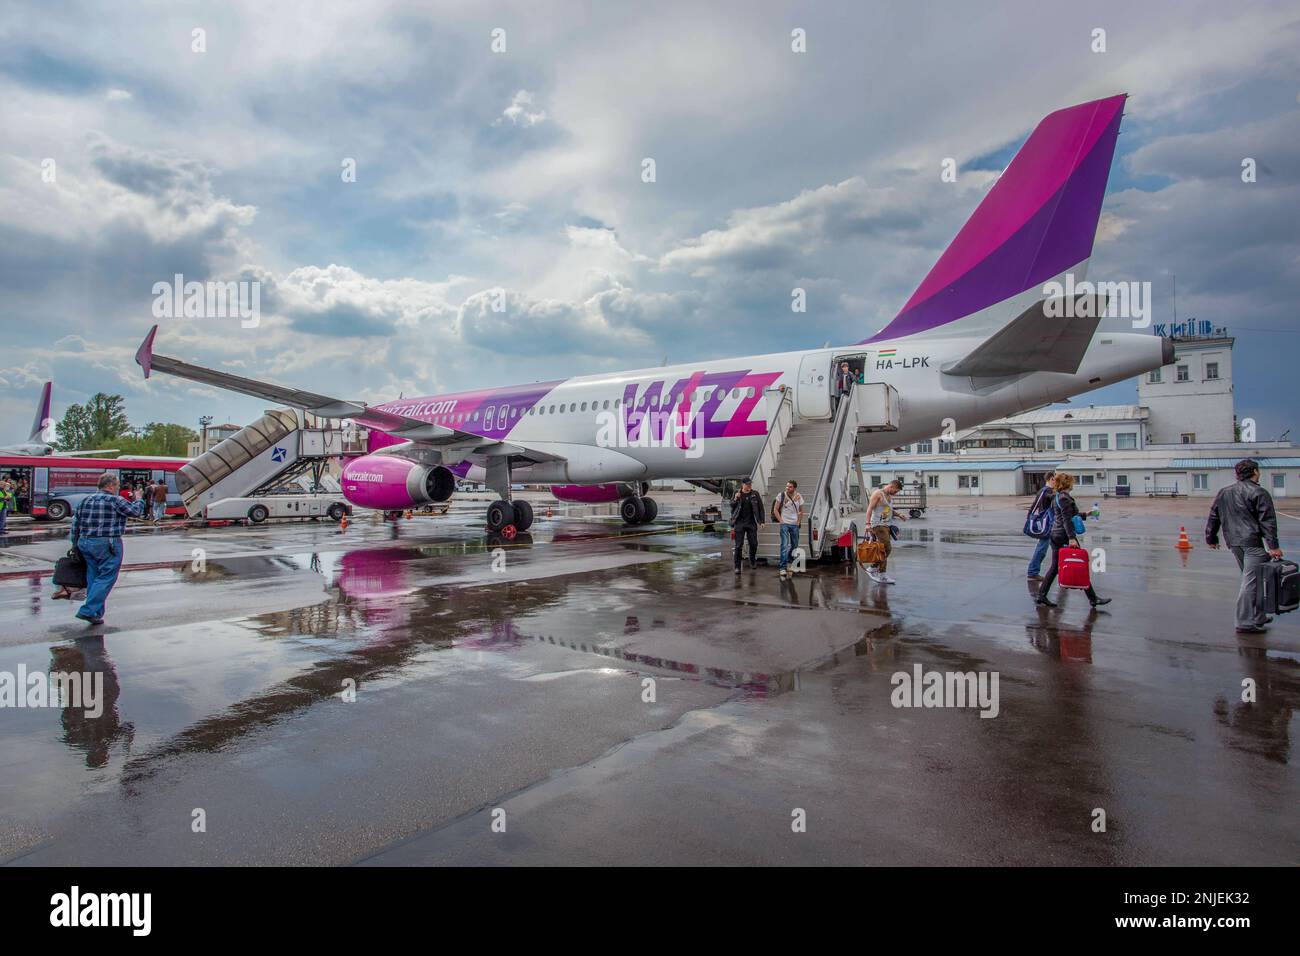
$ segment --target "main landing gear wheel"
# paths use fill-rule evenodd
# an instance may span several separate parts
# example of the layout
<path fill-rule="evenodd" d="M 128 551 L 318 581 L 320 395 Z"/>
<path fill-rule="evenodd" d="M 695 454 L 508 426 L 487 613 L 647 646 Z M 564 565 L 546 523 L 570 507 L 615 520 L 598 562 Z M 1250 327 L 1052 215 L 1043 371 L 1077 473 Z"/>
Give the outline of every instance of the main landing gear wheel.
<path fill-rule="evenodd" d="M 628 526 L 640 524 L 644 520 L 645 510 L 642 499 L 637 497 L 629 497 L 623 499 L 620 505 L 620 515 Z"/>
<path fill-rule="evenodd" d="M 658 512 L 657 505 L 654 499 L 647 497 L 640 498 L 643 508 L 643 514 L 642 523 L 649 523 L 655 520 Z"/>
<path fill-rule="evenodd" d="M 515 519 L 514 510 L 510 502 L 503 500 L 498 500 L 489 505 L 486 515 L 486 522 L 488 530 L 492 532 L 502 532 L 505 527 L 512 524 Z"/>
<path fill-rule="evenodd" d="M 534 513 L 531 505 L 528 501 L 520 500 L 512 503 L 513 515 L 513 525 L 518 532 L 528 531 L 534 519 Z"/>

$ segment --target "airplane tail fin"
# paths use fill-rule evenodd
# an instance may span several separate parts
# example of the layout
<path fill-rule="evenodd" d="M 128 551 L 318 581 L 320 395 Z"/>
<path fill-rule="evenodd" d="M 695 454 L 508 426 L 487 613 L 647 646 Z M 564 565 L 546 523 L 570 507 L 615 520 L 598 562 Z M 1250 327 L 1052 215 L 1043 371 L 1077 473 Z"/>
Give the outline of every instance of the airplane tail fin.
<path fill-rule="evenodd" d="M 1125 93 L 1056 111 L 1044 117 L 897 316 L 866 343 L 928 332 L 939 334 L 994 332 L 1012 321 L 1043 296 L 1042 285 L 1069 272 L 1082 281 L 1090 257 L 1123 112 Z"/>
<path fill-rule="evenodd" d="M 45 434 L 50 418 L 50 414 L 52 387 L 52 381 L 47 381 L 43 386 L 36 413 L 28 440 L 31 444 L 45 441 Z"/>

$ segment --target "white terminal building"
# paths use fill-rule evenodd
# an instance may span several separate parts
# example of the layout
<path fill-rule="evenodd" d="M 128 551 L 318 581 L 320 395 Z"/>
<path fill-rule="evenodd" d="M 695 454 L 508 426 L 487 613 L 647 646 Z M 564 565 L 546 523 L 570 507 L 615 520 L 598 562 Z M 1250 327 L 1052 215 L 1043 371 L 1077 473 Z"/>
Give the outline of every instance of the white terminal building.
<path fill-rule="evenodd" d="M 1038 409 L 952 433 L 951 440 L 936 438 L 860 459 L 865 478 L 874 488 L 893 477 L 922 484 L 933 495 L 1025 495 L 1037 491 L 1050 471 L 1063 470 L 1076 476 L 1076 492 L 1083 496 L 1211 496 L 1235 479 L 1232 466 L 1242 458 L 1251 457 L 1260 462 L 1261 484 L 1275 496 L 1300 495 L 1300 447 L 1290 442 L 1251 440 L 1249 421 L 1244 435 L 1235 414 L 1232 372 L 1233 339 L 1225 329 L 1195 320 L 1172 327 L 1175 362 L 1138 378 L 1136 405 L 1086 405 Z"/>

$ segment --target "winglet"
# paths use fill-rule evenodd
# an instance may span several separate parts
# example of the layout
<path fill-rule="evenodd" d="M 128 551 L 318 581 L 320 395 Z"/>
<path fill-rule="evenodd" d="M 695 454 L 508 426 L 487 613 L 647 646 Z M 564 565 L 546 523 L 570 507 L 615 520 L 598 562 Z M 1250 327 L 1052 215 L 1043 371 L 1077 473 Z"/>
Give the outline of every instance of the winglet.
<path fill-rule="evenodd" d="M 135 355 L 136 362 L 142 367 L 145 379 L 149 378 L 152 366 L 154 340 L 159 326 L 155 324 L 150 329 Z"/>

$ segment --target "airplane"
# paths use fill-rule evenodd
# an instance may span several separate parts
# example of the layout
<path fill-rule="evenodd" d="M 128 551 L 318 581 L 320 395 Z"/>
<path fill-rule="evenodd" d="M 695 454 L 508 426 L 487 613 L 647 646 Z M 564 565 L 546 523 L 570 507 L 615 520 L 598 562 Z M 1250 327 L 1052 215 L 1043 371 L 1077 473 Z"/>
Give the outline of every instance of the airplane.
<path fill-rule="evenodd" d="M 52 381 L 47 381 L 43 385 L 30 433 L 27 442 L 0 446 L 0 455 L 28 457 L 45 457 L 57 455 L 68 457 L 114 453 L 119 449 L 90 449 L 66 451 L 55 450 L 48 442 L 46 437 L 53 424 L 50 414 L 52 391 Z"/>
<path fill-rule="evenodd" d="M 653 480 L 713 481 L 749 475 L 767 439 L 769 400 L 792 392 L 796 422 L 831 419 L 834 367 L 842 357 L 852 357 L 870 383 L 886 383 L 898 390 L 897 430 L 858 435 L 858 454 L 870 454 L 1054 402 L 1156 369 L 1173 361 L 1173 344 L 1166 338 L 1128 331 L 1097 334 L 1105 297 L 1072 293 L 1086 276 L 1127 93 L 1060 109 L 1042 119 L 901 310 L 877 333 L 848 345 L 646 368 L 391 401 L 368 405 L 237 376 L 154 354 L 155 324 L 135 355 L 146 376 L 156 371 L 297 407 L 327 418 L 347 418 L 372 431 L 369 453 L 346 463 L 341 478 L 344 496 L 357 507 L 394 511 L 451 498 L 458 477 L 482 481 L 500 498 L 487 506 L 487 530 L 526 530 L 533 520 L 529 504 L 511 499 L 512 482 L 547 483 L 561 501 L 616 502 L 629 525 L 654 519 L 658 507 L 645 493 Z"/>

